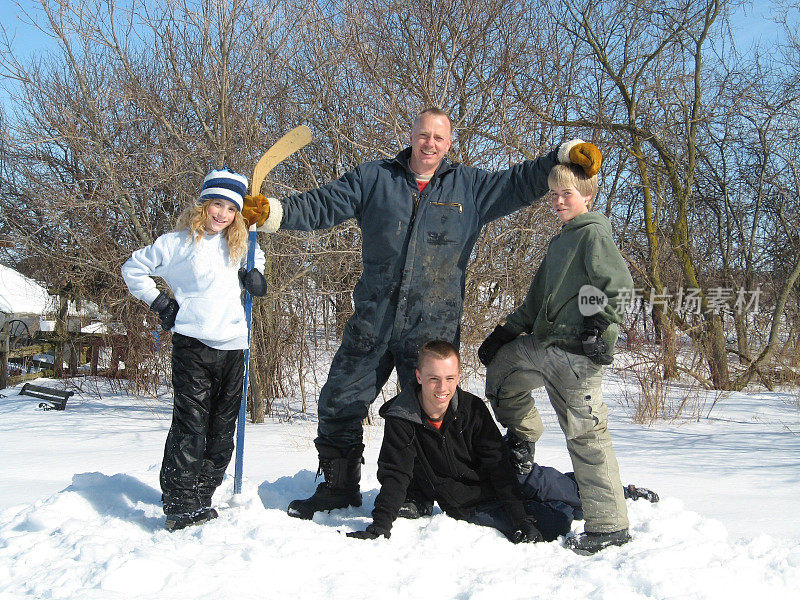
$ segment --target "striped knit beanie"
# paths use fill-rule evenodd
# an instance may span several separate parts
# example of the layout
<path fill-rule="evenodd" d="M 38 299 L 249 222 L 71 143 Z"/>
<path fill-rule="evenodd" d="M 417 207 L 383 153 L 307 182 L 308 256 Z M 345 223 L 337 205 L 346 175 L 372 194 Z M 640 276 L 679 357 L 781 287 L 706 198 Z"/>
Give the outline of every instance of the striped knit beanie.
<path fill-rule="evenodd" d="M 212 170 L 204 179 L 200 199 L 202 201 L 213 199 L 222 199 L 232 201 L 236 206 L 240 212 L 243 207 L 243 198 L 247 193 L 247 188 L 248 182 L 246 177 L 232 171 L 226 167 L 221 170 Z"/>

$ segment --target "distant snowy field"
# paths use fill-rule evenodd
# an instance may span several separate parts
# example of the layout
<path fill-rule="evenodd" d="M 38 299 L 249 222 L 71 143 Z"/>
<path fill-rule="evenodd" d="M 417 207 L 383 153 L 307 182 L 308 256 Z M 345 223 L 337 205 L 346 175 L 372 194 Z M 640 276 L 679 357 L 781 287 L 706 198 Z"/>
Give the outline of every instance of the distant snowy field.
<path fill-rule="evenodd" d="M 519 598 L 588 599 L 800 598 L 800 415 L 797 392 L 732 394 L 719 400 L 707 418 L 645 426 L 632 424 L 626 399 L 633 389 L 613 375 L 604 389 L 612 414 L 611 429 L 624 481 L 655 489 L 663 500 L 657 504 L 629 501 L 633 542 L 588 558 L 575 555 L 558 543 L 513 546 L 495 531 L 450 519 L 438 512 L 430 519 L 396 522 L 391 539 L 367 542 L 346 538 L 342 532 L 364 528 L 377 492 L 375 461 L 382 435 L 381 426 L 368 427 L 363 507 L 319 515 L 310 523 L 291 518 L 284 512 L 289 500 L 312 493 L 317 462 L 313 444 L 315 425 L 313 418 L 246 426 L 244 494 L 231 504 L 233 466 L 214 500 L 221 518 L 202 526 L 173 533 L 164 532 L 157 473 L 172 409 L 168 398 L 158 400 L 113 392 L 107 382 L 84 380 L 64 412 L 39 412 L 36 399 L 18 396 L 15 387 L 0 391 L 0 564 L 0 598 L 146 599 L 274 599 L 445 598 L 508 600 Z M 545 396 L 536 394 L 548 430 L 537 448 L 537 462 L 570 470 L 562 435 Z M 480 394 L 481 380 L 467 387 Z M 713 400 L 701 400 L 706 415 Z"/>

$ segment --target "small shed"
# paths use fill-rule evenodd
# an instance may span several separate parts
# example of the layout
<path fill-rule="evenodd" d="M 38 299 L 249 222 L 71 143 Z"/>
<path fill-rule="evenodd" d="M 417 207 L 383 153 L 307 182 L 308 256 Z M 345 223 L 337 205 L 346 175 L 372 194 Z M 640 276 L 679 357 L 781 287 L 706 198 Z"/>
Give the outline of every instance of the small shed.
<path fill-rule="evenodd" d="M 60 298 L 49 293 L 45 287 L 11 268 L 0 264 L 0 388 L 5 387 L 9 380 L 24 379 L 35 376 L 30 369 L 55 368 L 58 373 L 63 365 L 54 358 L 64 354 L 66 339 L 53 337 L 56 313 L 66 314 L 65 328 L 70 340 L 74 343 L 83 331 L 98 337 L 106 331 L 100 313 L 95 304 L 85 303 L 79 308 L 71 301 L 64 307 Z M 70 342 L 69 370 L 74 371 L 78 360 L 76 344 Z M 95 372 L 97 363 L 97 352 L 91 358 Z M 97 350 L 102 344 L 102 340 L 92 340 Z"/>
<path fill-rule="evenodd" d="M 0 264 L 0 332 L 13 339 L 27 337 L 32 338 L 39 329 L 40 320 L 49 312 L 53 311 L 57 305 L 55 300 L 42 285 L 11 268 Z"/>

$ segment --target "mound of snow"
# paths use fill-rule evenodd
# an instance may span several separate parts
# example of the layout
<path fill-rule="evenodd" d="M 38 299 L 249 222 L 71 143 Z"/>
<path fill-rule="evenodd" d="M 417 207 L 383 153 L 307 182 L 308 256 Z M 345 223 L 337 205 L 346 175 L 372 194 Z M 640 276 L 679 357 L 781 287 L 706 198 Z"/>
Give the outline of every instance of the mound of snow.
<path fill-rule="evenodd" d="M 364 528 L 377 490 L 367 491 L 365 507 L 323 514 L 308 522 L 288 517 L 283 508 L 314 478 L 310 471 L 257 486 L 245 481 L 244 494 L 231 506 L 232 481 L 228 479 L 215 497 L 221 517 L 204 525 L 171 533 L 164 531 L 156 466 L 143 473 L 106 475 L 98 472 L 78 474 L 65 490 L 35 504 L 8 510 L 0 518 L 0 594 L 4 598 L 256 598 L 509 598 L 615 598 L 721 598 L 754 597 L 790 598 L 800 590 L 800 547 L 783 545 L 767 535 L 750 541 L 730 541 L 724 526 L 685 509 L 681 501 L 670 497 L 655 505 L 629 501 L 633 541 L 624 547 L 606 550 L 593 557 L 579 557 L 559 543 L 514 546 L 493 530 L 454 520 L 440 513 L 428 519 L 398 521 L 389 540 L 363 541 L 346 538 L 344 532 Z"/>

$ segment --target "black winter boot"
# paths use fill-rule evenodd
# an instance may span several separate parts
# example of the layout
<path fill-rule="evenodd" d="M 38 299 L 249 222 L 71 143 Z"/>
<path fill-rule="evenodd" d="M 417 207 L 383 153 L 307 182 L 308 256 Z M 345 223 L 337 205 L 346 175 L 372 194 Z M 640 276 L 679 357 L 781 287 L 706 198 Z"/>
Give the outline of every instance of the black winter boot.
<path fill-rule="evenodd" d="M 535 443 L 522 439 L 509 429 L 507 433 L 503 438 L 509 450 L 510 459 L 512 466 L 516 472 L 522 475 L 527 475 L 533 469 L 534 459 Z"/>
<path fill-rule="evenodd" d="M 172 514 L 167 514 L 166 518 L 165 527 L 170 532 L 182 529 L 189 526 L 202 524 L 218 517 L 217 511 L 212 508 L 202 508 L 195 511 Z"/>
<path fill-rule="evenodd" d="M 659 497 L 657 493 L 645 488 L 637 487 L 633 484 L 629 484 L 623 488 L 625 499 L 631 499 L 635 500 L 640 499 L 644 499 L 652 503 L 656 503 L 659 502 Z"/>
<path fill-rule="evenodd" d="M 580 555 L 592 555 L 610 546 L 621 546 L 627 543 L 631 540 L 628 529 L 624 529 L 614 532 L 586 532 L 567 539 L 565 546 Z"/>
<path fill-rule="evenodd" d="M 423 517 L 431 516 L 433 511 L 433 501 L 421 499 L 412 495 L 407 494 L 405 501 L 401 506 L 398 512 L 398 518 L 417 519 Z"/>
<path fill-rule="evenodd" d="M 201 508 L 210 508 L 212 504 L 213 490 L 209 493 L 205 490 L 198 490 L 198 501 Z"/>
<path fill-rule="evenodd" d="M 320 511 L 325 511 L 352 506 L 359 507 L 362 503 L 359 484 L 363 459 L 364 444 L 359 444 L 346 448 L 338 448 L 321 444 L 315 442 L 318 450 L 320 463 L 317 476 L 321 473 L 325 476 L 325 481 L 319 484 L 314 494 L 309 498 L 302 500 L 294 500 L 289 504 L 287 512 L 290 516 L 303 519 L 312 519 L 315 512 Z"/>

